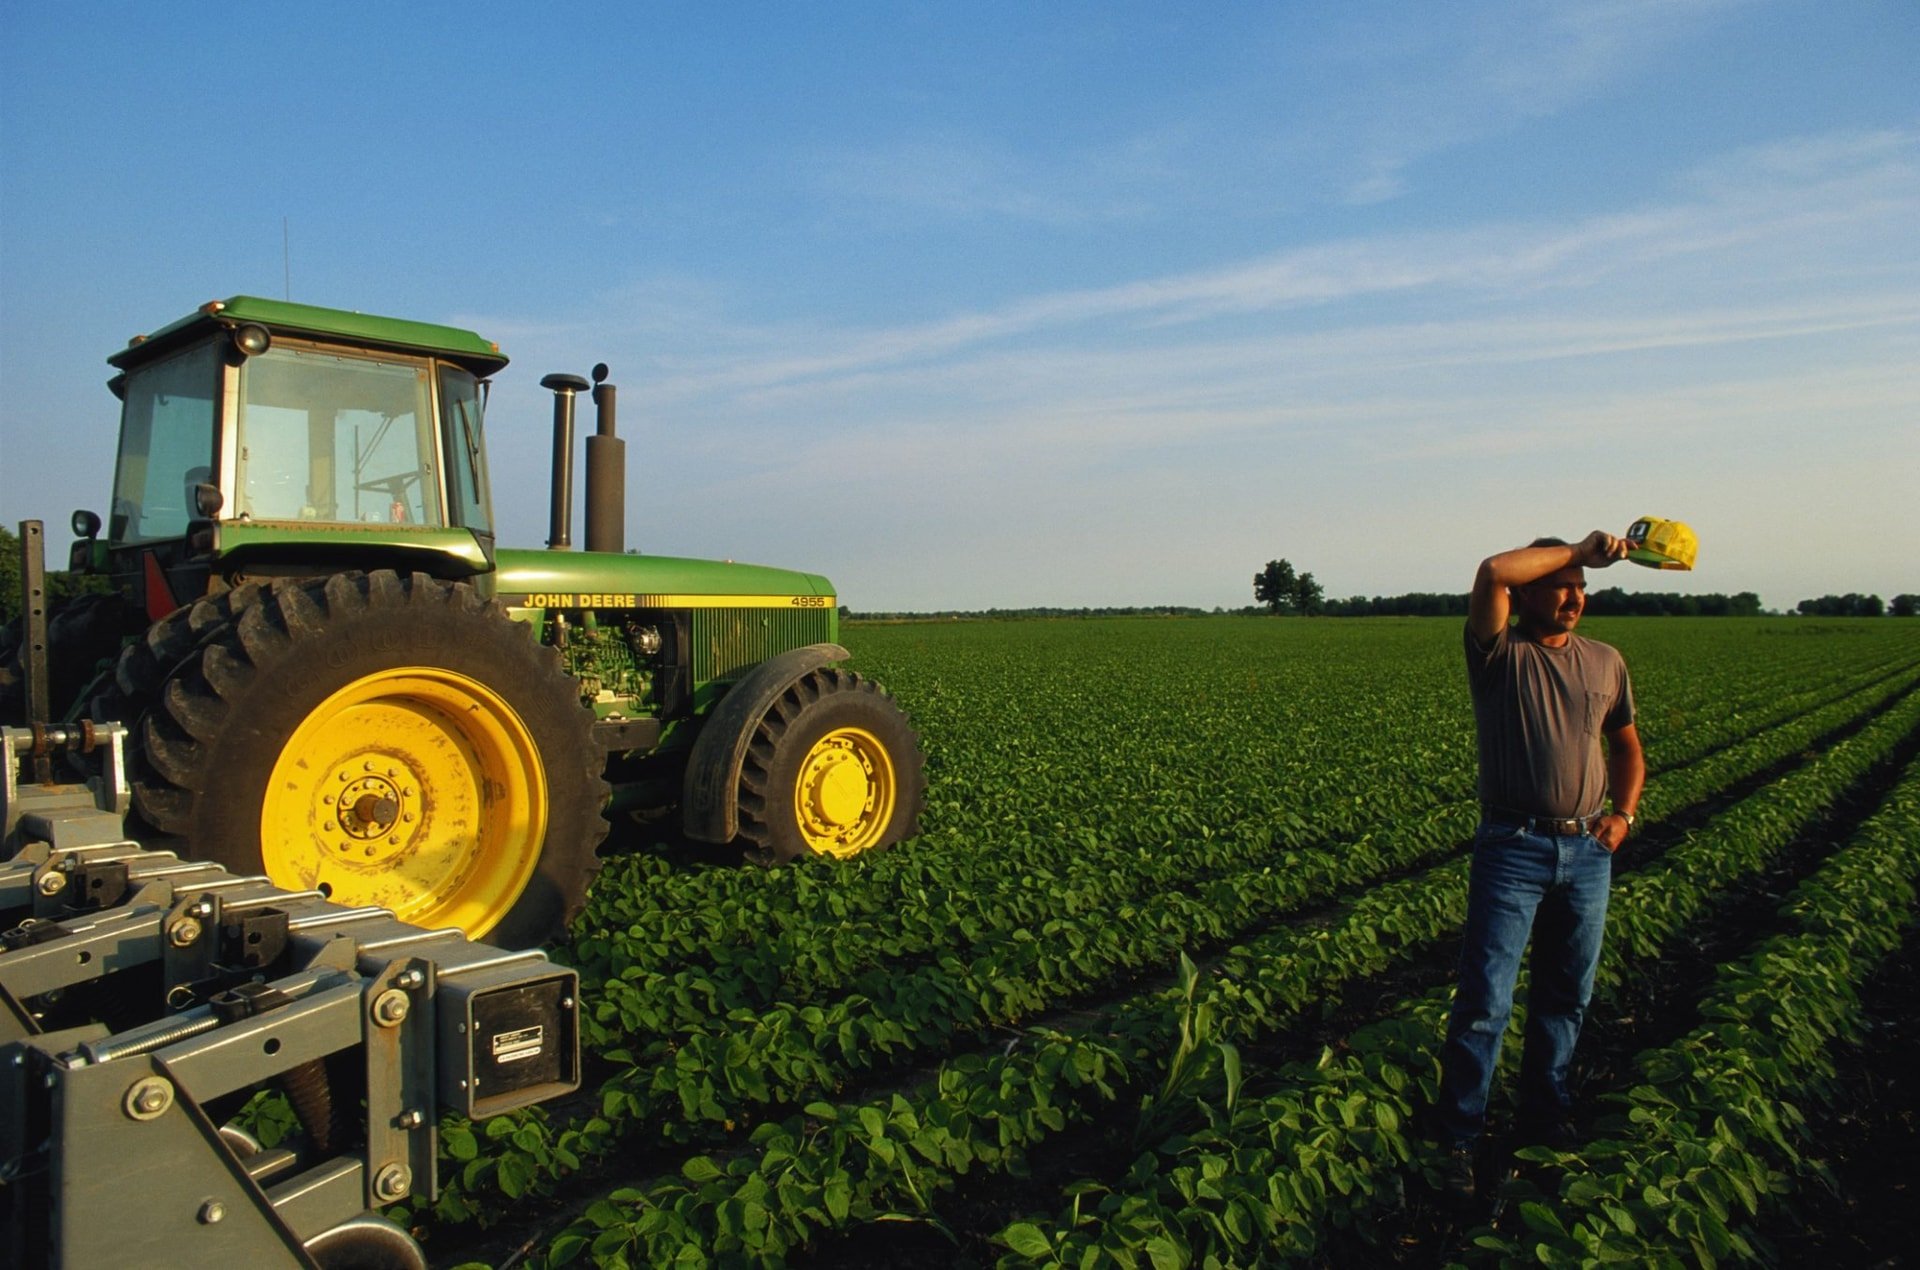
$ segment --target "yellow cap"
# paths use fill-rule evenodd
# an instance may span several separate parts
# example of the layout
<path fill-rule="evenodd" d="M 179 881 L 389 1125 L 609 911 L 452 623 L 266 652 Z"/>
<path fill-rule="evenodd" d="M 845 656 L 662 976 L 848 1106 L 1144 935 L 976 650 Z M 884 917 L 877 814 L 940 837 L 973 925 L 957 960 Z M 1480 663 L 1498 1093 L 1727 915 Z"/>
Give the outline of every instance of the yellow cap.
<path fill-rule="evenodd" d="M 1693 530 L 1683 523 L 1651 517 L 1640 517 L 1630 526 L 1624 537 L 1633 545 L 1626 558 L 1647 567 L 1670 570 L 1692 570 L 1697 554 L 1697 539 Z"/>

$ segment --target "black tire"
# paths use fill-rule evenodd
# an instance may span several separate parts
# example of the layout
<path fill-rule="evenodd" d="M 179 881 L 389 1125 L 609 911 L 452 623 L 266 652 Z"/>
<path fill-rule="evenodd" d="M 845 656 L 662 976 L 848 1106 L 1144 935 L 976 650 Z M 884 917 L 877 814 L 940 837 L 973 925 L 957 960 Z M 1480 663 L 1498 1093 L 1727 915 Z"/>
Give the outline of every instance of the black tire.
<path fill-rule="evenodd" d="M 296 888 L 326 886 L 340 903 L 383 905 L 418 925 L 455 925 L 505 947 L 527 946 L 560 937 L 582 906 L 605 834 L 603 758 L 591 734 L 592 717 L 554 650 L 535 644 L 529 628 L 464 584 L 378 571 L 273 584 L 210 631 L 168 679 L 141 727 L 134 795 L 138 811 L 160 832 L 182 838 L 192 854 Z"/>
<path fill-rule="evenodd" d="M 826 667 L 801 675 L 772 705 L 757 726 L 743 764 L 738 795 L 739 835 L 751 859 L 766 865 L 820 857 L 845 858 L 885 849 L 915 835 L 924 801 L 924 758 L 909 718 L 880 686 L 857 673 Z M 848 809 L 835 817 L 822 811 L 818 796 L 830 771 L 844 763 L 855 787 Z"/>
<path fill-rule="evenodd" d="M 90 592 L 60 602 L 51 610 L 48 621 L 50 722 L 62 718 L 100 674 L 101 664 L 118 656 L 126 636 L 137 629 L 136 621 L 122 597 L 116 593 Z M 17 619 L 0 638 L 0 722 L 16 725 L 26 723 L 26 682 L 20 649 L 24 619 Z"/>
<path fill-rule="evenodd" d="M 179 607 L 127 644 L 121 652 L 112 677 L 94 696 L 88 713 L 97 722 L 120 721 L 137 735 L 138 726 L 153 704 L 166 680 L 220 629 L 231 623 L 236 612 L 257 601 L 263 589 L 258 583 L 247 583 Z"/>

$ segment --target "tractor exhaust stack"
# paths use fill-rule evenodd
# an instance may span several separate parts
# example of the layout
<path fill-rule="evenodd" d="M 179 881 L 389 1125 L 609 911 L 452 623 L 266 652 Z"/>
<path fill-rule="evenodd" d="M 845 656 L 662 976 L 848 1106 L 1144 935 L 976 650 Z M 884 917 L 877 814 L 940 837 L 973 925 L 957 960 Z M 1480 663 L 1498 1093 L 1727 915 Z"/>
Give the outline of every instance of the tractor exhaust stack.
<path fill-rule="evenodd" d="M 586 547 L 589 552 L 624 553 L 624 441 L 616 436 L 616 386 L 606 382 L 609 368 L 602 362 L 593 368 L 592 396 L 597 412 L 596 433 L 586 438 Z"/>
<path fill-rule="evenodd" d="M 576 375 L 554 373 L 542 378 L 541 386 L 554 393 L 554 434 L 549 550 L 571 550 L 572 444 L 575 396 L 590 387 L 588 381 Z"/>

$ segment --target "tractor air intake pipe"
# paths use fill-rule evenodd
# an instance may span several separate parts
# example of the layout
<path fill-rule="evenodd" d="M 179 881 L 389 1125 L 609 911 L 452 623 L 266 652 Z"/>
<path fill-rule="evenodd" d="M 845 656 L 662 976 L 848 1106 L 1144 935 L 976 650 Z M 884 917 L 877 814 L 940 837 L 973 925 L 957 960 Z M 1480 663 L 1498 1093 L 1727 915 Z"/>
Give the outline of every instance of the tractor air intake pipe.
<path fill-rule="evenodd" d="M 624 552 L 624 441 L 615 435 L 616 387 L 606 382 L 608 367 L 602 362 L 594 367 L 592 396 L 597 410 L 597 433 L 586 438 L 586 546 L 588 551 L 618 553 Z"/>
<path fill-rule="evenodd" d="M 541 386 L 554 393 L 554 439 L 549 549 L 566 550 L 571 548 L 572 448 L 575 395 L 589 388 L 588 381 L 576 375 L 557 373 L 542 378 Z"/>

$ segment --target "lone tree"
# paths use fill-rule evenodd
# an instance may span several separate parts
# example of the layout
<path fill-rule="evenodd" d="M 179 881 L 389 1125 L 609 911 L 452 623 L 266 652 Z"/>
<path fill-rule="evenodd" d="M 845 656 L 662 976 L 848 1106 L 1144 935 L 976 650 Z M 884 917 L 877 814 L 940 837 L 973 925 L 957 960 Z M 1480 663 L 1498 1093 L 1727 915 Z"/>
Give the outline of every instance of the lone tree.
<path fill-rule="evenodd" d="M 1291 612 L 1295 600 L 1298 577 L 1290 562 L 1283 559 L 1270 561 L 1253 579 L 1256 601 L 1266 605 L 1270 612 L 1277 614 Z"/>
<path fill-rule="evenodd" d="M 1324 589 L 1309 573 L 1297 573 L 1289 561 L 1281 559 L 1269 562 L 1253 579 L 1256 600 L 1266 606 L 1275 615 L 1299 614 L 1304 615 L 1318 614 L 1324 610 Z"/>

